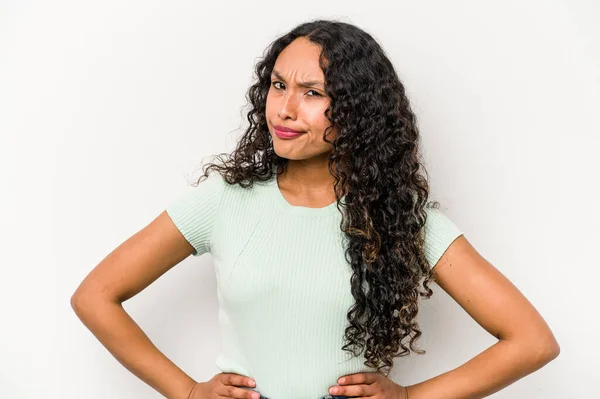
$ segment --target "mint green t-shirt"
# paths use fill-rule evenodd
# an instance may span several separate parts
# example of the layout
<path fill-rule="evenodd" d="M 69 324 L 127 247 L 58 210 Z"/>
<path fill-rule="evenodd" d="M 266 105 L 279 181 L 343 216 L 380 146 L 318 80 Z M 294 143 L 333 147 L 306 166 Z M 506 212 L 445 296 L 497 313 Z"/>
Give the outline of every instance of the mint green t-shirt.
<path fill-rule="evenodd" d="M 222 351 L 216 360 L 216 366 L 223 372 L 240 374 L 253 378 L 257 384 L 254 390 L 271 399 L 318 399 L 328 394 L 328 390 L 343 375 L 376 370 L 364 366 L 364 356 L 354 357 L 342 349 L 347 310 L 355 303 L 350 290 L 351 268 L 344 256 L 345 235 L 340 229 L 341 215 L 335 202 L 321 209 L 290 205 L 280 191 L 275 176 L 267 182 L 255 182 L 252 189 L 227 184 L 218 172 L 214 172 L 167 207 L 167 212 L 179 230 L 195 249 L 194 257 L 210 252 L 215 268 L 219 309 L 218 320 L 222 337 Z M 463 232 L 440 210 L 427 209 L 428 216 L 425 228 L 425 252 L 428 263 L 433 267 L 447 248 Z"/>

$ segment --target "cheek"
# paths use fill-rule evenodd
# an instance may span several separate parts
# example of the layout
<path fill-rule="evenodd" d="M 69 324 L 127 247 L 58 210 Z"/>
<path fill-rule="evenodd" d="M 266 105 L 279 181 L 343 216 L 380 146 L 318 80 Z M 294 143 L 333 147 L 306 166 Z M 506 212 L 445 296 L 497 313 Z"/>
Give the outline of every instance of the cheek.
<path fill-rule="evenodd" d="M 271 112 L 272 104 L 272 100 L 271 102 L 270 97 L 271 96 L 267 95 L 265 108 L 265 112 L 268 118 L 270 116 Z"/>
<path fill-rule="evenodd" d="M 306 109 L 305 116 L 306 120 L 316 129 L 322 131 L 327 127 L 330 123 L 324 114 L 326 108 L 320 106 L 318 107 L 310 107 Z"/>
<path fill-rule="evenodd" d="M 267 93 L 266 99 L 265 110 L 266 114 L 272 116 L 277 113 L 277 109 L 278 103 L 276 96 L 273 94 L 271 88 Z"/>

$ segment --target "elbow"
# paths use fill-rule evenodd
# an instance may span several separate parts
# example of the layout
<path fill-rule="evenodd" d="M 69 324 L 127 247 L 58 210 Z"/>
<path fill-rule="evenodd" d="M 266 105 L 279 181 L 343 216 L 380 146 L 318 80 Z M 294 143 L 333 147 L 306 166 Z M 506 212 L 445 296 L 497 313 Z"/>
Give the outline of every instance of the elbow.
<path fill-rule="evenodd" d="M 560 353 L 560 347 L 557 341 L 552 335 L 544 337 L 538 335 L 535 337 L 530 337 L 529 339 L 509 340 L 515 348 L 517 357 L 522 361 L 530 365 L 535 369 L 539 369 L 556 358 L 557 358 Z"/>
<path fill-rule="evenodd" d="M 553 337 L 552 339 L 539 341 L 535 346 L 537 349 L 535 352 L 535 362 L 540 368 L 553 360 L 559 356 L 560 352 L 560 347 L 557 341 Z"/>
<path fill-rule="evenodd" d="M 550 342 L 552 343 L 547 344 L 546 347 L 545 351 L 544 356 L 546 363 L 547 363 L 553 360 L 559 356 L 560 352 L 560 346 L 556 340 L 554 340 Z"/>
<path fill-rule="evenodd" d="M 71 295 L 70 302 L 71 307 L 75 313 L 79 315 L 86 307 L 86 303 L 90 303 L 89 296 L 82 287 L 83 283 L 74 291 L 75 292 Z"/>
<path fill-rule="evenodd" d="M 76 314 L 79 315 L 87 308 L 86 303 L 90 303 L 87 301 L 79 294 L 73 294 L 70 299 L 70 303 L 71 307 Z"/>
<path fill-rule="evenodd" d="M 80 318 L 87 314 L 91 314 L 95 313 L 98 308 L 111 301 L 101 297 L 90 294 L 82 294 L 77 292 L 70 297 L 70 303 L 71 307 L 77 316 Z"/>
<path fill-rule="evenodd" d="M 71 307 L 78 316 L 85 313 L 86 314 L 95 312 L 98 308 L 107 304 L 118 303 L 122 302 L 112 295 L 112 292 L 102 287 L 98 288 L 98 284 L 93 284 L 87 283 L 85 279 L 71 295 L 70 302 Z"/>
<path fill-rule="evenodd" d="M 547 362 L 554 360 L 560 353 L 560 346 L 554 335 L 550 329 L 538 335 L 540 344 L 538 344 L 540 349 L 540 357 Z"/>

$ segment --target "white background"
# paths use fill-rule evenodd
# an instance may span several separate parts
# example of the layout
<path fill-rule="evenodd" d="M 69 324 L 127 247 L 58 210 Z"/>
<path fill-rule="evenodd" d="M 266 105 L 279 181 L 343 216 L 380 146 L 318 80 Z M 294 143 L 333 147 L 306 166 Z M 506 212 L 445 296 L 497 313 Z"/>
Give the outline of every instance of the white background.
<path fill-rule="evenodd" d="M 256 60 L 270 42 L 299 23 L 321 16 L 354 23 L 373 35 L 383 46 L 398 70 L 419 119 L 434 195 L 476 248 L 522 291 L 550 324 L 561 346 L 561 355 L 545 367 L 492 396 L 507 399 L 599 397 L 600 348 L 597 295 L 599 230 L 600 112 L 600 7 L 596 1 L 370 1 L 366 2 L 324 1 L 281 2 L 119 1 L 86 2 L 57 0 L 0 2 L 0 152 L 1 267 L 0 398 L 156 398 L 163 397 L 120 365 L 83 325 L 71 309 L 70 297 L 80 282 L 111 250 L 150 222 L 197 177 L 200 163 L 212 154 L 231 151 L 245 121 L 242 111 Z M 199 382 L 219 372 L 213 364 L 220 351 L 215 280 L 210 254 L 199 258 L 189 258 L 123 305 L 155 343 L 174 362 Z M 424 334 L 419 344 L 428 354 L 400 358 L 392 376 L 400 384 L 414 384 L 458 366 L 496 342 L 436 285 L 433 299 L 423 302 L 420 318 Z"/>

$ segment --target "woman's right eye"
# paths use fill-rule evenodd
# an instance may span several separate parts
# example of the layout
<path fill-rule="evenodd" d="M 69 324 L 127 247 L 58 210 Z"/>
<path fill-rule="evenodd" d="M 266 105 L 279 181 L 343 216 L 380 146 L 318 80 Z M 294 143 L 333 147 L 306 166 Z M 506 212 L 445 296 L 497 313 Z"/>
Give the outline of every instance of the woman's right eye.
<path fill-rule="evenodd" d="M 281 82 L 276 81 L 272 83 L 273 87 L 277 88 L 275 89 L 279 89 L 281 88 L 277 86 L 277 84 L 281 84 Z"/>

